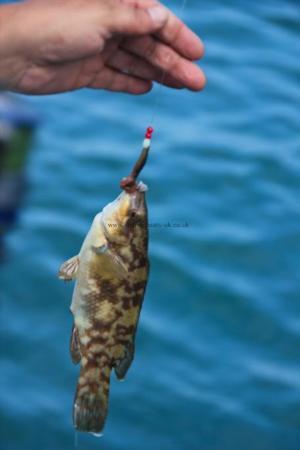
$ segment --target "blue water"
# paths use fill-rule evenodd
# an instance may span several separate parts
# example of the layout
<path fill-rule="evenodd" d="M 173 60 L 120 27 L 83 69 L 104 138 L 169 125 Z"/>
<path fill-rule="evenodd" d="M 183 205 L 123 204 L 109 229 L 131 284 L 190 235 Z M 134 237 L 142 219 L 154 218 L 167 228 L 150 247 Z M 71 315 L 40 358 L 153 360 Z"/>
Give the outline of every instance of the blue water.
<path fill-rule="evenodd" d="M 56 272 L 61 262 L 76 253 L 95 213 L 118 194 L 118 181 L 127 173 L 138 153 L 143 132 L 151 117 L 158 98 L 154 124 L 156 131 L 151 156 L 142 178 L 149 186 L 150 223 L 162 225 L 150 228 L 151 275 L 139 326 L 135 361 L 124 383 L 112 380 L 110 411 L 104 435 L 101 439 L 79 434 L 77 449 L 142 450 L 297 450 L 300 444 L 300 141 L 299 133 L 300 75 L 299 41 L 300 35 L 300 2 L 287 0 L 249 1 L 189 1 L 182 16 L 202 36 L 206 44 L 206 57 L 202 64 L 208 77 L 207 89 L 200 94 L 162 89 L 143 97 L 88 91 L 28 100 L 43 118 L 28 166 L 30 186 L 18 225 L 7 237 L 8 256 L 0 271 L 4 357 L 1 368 L 2 445 L 5 450 L 67 450 L 75 447 L 71 418 L 72 402 L 78 371 L 71 363 L 68 351 L 71 317 L 69 310 L 72 287 L 56 280 Z M 168 227 L 168 223 L 188 226 Z M 180 3 L 171 2 L 179 11 Z"/>

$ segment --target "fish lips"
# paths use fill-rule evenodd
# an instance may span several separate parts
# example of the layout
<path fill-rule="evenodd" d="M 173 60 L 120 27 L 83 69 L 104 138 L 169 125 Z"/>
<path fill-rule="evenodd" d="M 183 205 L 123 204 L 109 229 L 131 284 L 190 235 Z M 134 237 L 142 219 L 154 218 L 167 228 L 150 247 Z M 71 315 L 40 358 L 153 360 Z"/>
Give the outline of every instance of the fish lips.
<path fill-rule="evenodd" d="M 147 191 L 147 187 L 142 183 L 138 183 L 136 189 L 132 192 L 123 191 L 115 200 L 115 201 L 109 204 L 103 209 L 102 222 L 106 231 L 109 235 L 113 234 L 115 239 L 117 238 L 116 233 L 112 233 L 112 228 L 107 228 L 107 223 L 113 223 L 117 225 L 114 228 L 119 230 L 122 235 L 122 227 L 124 227 L 123 231 L 127 234 L 128 227 L 130 228 L 136 224 L 147 219 L 147 209 L 145 197 L 145 192 Z"/>
<path fill-rule="evenodd" d="M 145 194 L 148 190 L 148 187 L 142 182 L 138 182 L 135 188 L 132 192 L 128 192 L 124 191 L 121 193 L 117 199 L 121 204 L 123 200 L 124 201 L 129 201 L 128 213 L 128 218 L 133 218 L 137 216 L 144 216 L 146 211 L 146 207 Z"/>

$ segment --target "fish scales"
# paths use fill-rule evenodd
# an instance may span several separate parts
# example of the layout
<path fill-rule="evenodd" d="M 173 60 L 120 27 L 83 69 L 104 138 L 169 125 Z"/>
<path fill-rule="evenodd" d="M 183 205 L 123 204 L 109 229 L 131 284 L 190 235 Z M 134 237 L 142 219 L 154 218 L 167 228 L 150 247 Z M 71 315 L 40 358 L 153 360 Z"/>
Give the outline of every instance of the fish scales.
<path fill-rule="evenodd" d="M 136 188 L 123 192 L 116 200 L 105 207 L 101 213 L 97 214 L 81 248 L 80 253 L 63 264 L 59 273 L 60 278 L 67 280 L 76 279 L 71 308 L 74 318 L 74 325 L 71 338 L 71 353 L 73 362 L 81 364 L 80 373 L 75 397 L 73 415 L 74 425 L 78 430 L 97 433 L 102 430 L 107 416 L 110 378 L 112 368 L 120 380 L 124 378 L 133 358 L 136 330 L 148 277 L 149 264 L 147 255 L 148 243 L 147 209 L 145 198 L 146 186 L 140 182 Z"/>

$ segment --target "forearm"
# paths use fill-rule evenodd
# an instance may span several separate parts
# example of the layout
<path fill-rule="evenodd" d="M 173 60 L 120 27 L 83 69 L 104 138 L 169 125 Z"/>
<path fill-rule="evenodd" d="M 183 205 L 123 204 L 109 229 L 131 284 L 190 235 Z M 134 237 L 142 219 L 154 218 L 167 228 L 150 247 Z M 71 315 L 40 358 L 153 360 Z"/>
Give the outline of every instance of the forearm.
<path fill-rule="evenodd" d="M 20 28 L 20 24 L 18 25 L 20 15 L 19 12 L 21 5 L 12 4 L 10 5 L 4 5 L 0 6 L 0 89 L 14 89 L 14 88 L 22 77 L 25 69 L 24 59 L 20 53 L 20 49 L 18 47 L 20 42 L 20 38 L 18 35 Z"/>

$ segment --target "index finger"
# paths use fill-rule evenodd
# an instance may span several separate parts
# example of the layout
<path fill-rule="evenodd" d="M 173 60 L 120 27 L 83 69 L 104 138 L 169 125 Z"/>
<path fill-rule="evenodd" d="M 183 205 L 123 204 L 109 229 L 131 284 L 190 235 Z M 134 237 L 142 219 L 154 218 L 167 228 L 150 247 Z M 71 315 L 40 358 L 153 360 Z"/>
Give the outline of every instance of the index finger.
<path fill-rule="evenodd" d="M 156 34 L 159 39 L 160 40 L 167 44 L 183 56 L 191 60 L 196 60 L 201 58 L 204 53 L 204 45 L 200 38 L 174 14 L 169 9 L 164 6 L 161 6 L 166 9 L 168 13 L 168 18 L 165 24 Z M 148 8 L 161 3 L 156 0 L 123 0 L 124 3 L 137 7 Z"/>

